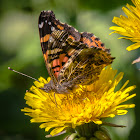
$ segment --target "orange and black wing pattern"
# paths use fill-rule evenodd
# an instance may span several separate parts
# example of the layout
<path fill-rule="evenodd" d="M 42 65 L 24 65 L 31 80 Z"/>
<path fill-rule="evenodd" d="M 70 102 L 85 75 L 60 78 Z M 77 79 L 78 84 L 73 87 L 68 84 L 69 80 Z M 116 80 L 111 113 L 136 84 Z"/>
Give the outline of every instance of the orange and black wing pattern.
<path fill-rule="evenodd" d="M 38 22 L 39 33 L 40 35 L 40 40 L 43 54 L 48 72 L 50 76 L 54 79 L 57 79 L 58 75 L 60 71 L 71 56 L 74 52 L 75 49 L 68 46 L 64 45 L 67 38 L 71 39 L 75 41 L 80 41 L 81 35 L 75 28 L 65 23 L 61 23 L 60 21 L 56 19 L 54 14 L 53 11 L 42 11 L 40 14 Z"/>

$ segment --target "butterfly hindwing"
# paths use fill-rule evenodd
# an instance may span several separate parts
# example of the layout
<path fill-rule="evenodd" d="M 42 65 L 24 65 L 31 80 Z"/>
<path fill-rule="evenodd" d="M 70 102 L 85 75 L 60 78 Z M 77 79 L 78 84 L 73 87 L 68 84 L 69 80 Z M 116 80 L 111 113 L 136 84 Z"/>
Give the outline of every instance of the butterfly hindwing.
<path fill-rule="evenodd" d="M 76 57 L 71 57 L 70 60 L 71 63 L 65 63 L 67 64 L 64 66 L 65 69 L 62 75 L 60 70 L 59 78 L 58 79 L 65 81 L 65 85 L 65 86 L 69 87 L 70 84 L 68 85 L 66 85 L 66 83 L 70 83 L 74 86 L 74 84 L 80 84 L 85 85 L 93 83 L 96 79 L 97 80 L 100 73 L 103 68 L 108 65 L 111 64 L 114 58 L 112 58 L 110 54 L 107 53 L 101 49 L 98 49 L 94 47 L 89 48 L 84 44 L 79 42 L 79 45 L 84 47 L 79 51 L 78 51 L 77 55 L 74 56 Z M 65 80 L 62 79 L 66 78 L 65 79 Z M 65 67 L 66 66 L 66 69 Z"/>

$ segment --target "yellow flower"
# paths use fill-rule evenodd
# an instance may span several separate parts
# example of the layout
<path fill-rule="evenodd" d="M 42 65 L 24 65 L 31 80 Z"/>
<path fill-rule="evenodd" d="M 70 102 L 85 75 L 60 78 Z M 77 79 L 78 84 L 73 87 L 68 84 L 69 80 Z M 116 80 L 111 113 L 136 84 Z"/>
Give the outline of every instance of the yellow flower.
<path fill-rule="evenodd" d="M 32 117 L 31 122 L 35 122 L 42 123 L 39 128 L 45 128 L 45 131 L 49 131 L 51 128 L 51 135 L 55 135 L 67 128 L 75 128 L 81 125 L 92 122 L 95 124 L 99 125 L 103 123 L 102 118 L 115 117 L 115 115 L 123 115 L 127 113 L 127 108 L 132 108 L 136 105 L 132 104 L 120 104 L 136 96 L 136 94 L 129 95 L 129 92 L 133 90 L 136 86 L 132 86 L 125 88 L 129 81 L 124 84 L 120 90 L 116 91 L 114 90 L 118 84 L 123 77 L 123 73 L 119 73 L 116 77 L 117 70 L 113 70 L 109 65 L 107 69 L 103 69 L 100 75 L 98 80 L 92 84 L 87 86 L 83 86 L 79 85 L 77 89 L 68 94 L 56 94 L 54 99 L 54 92 L 50 93 L 47 93 L 41 89 L 45 84 L 49 82 L 50 78 L 49 77 L 46 81 L 43 77 L 39 78 L 40 82 L 36 81 L 34 82 L 35 86 L 30 87 L 30 92 L 26 92 L 25 97 L 26 102 L 30 107 L 21 110 L 27 113 L 24 114 Z"/>
<path fill-rule="evenodd" d="M 135 6 L 134 6 L 127 4 L 126 7 L 122 7 L 122 9 L 127 16 L 128 17 L 121 15 L 119 16 L 121 17 L 114 17 L 112 21 L 113 22 L 119 26 L 113 26 L 109 28 L 116 31 L 112 32 L 113 33 L 117 33 L 121 35 L 125 36 L 127 37 L 120 37 L 119 40 L 120 38 L 127 39 L 128 39 L 132 41 L 132 42 L 136 42 L 136 43 L 131 45 L 126 48 L 129 51 L 136 49 L 140 47 L 140 0 L 132 0 L 132 1 Z"/>

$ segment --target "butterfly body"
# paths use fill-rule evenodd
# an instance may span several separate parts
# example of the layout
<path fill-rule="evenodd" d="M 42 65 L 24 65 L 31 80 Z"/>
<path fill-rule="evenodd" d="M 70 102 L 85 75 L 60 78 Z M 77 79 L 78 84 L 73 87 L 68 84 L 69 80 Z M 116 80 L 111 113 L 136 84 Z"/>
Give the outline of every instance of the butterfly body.
<path fill-rule="evenodd" d="M 51 11 L 42 11 L 39 17 L 39 26 L 40 40 L 43 54 L 48 72 L 51 78 L 51 81 L 47 84 L 45 85 L 43 89 L 47 92 L 49 92 L 53 91 L 56 93 L 68 93 L 71 91 L 80 84 L 86 85 L 91 83 L 98 79 L 98 76 L 103 68 L 108 65 L 111 64 L 114 58 L 110 55 L 109 51 L 110 50 L 105 48 L 103 43 L 95 36 L 91 33 L 83 32 L 84 33 L 79 33 L 75 28 L 63 23 L 56 19 L 54 13 Z"/>

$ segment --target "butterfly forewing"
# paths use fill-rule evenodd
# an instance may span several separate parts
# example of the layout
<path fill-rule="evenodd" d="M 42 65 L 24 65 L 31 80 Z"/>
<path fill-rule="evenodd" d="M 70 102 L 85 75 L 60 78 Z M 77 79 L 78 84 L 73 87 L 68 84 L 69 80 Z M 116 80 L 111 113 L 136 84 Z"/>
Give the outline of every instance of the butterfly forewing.
<path fill-rule="evenodd" d="M 50 56 L 47 55 L 49 54 L 53 54 L 54 51 L 54 55 L 54 58 L 59 59 L 61 58 L 61 62 L 64 57 L 65 61 L 64 59 L 65 64 L 67 62 L 67 58 L 63 55 L 59 56 L 60 53 L 59 52 L 60 51 L 57 46 L 61 47 L 60 46 L 59 44 L 57 45 L 51 46 L 51 51 L 50 48 L 48 45 L 48 42 L 51 37 L 51 36 L 53 32 L 58 30 L 59 31 L 65 30 L 70 38 L 72 38 L 77 41 L 79 41 L 81 36 L 79 32 L 74 28 L 64 23 L 62 23 L 58 20 L 56 19 L 54 14 L 52 10 L 51 12 L 50 10 L 48 11 L 43 11 L 41 12 L 39 17 L 38 24 L 39 29 L 40 39 L 42 50 L 46 65 L 48 71 L 50 76 L 54 79 L 54 76 L 52 77 L 52 72 L 50 68 Z M 60 62 L 54 59 L 53 64 L 56 65 Z M 56 68 L 57 73 L 56 71 L 55 78 L 58 74 L 58 71 L 62 68 Z M 59 37 L 57 40 L 58 44 L 59 42 Z M 61 35 L 60 37 L 62 37 Z M 69 57 L 68 55 L 67 57 Z M 49 60 L 48 58 L 49 56 Z M 54 65 L 53 67 L 55 67 Z M 58 54 L 57 52 L 58 51 Z M 62 64 L 63 66 L 63 63 Z M 52 68 L 52 65 L 51 66 Z"/>

